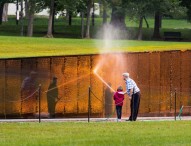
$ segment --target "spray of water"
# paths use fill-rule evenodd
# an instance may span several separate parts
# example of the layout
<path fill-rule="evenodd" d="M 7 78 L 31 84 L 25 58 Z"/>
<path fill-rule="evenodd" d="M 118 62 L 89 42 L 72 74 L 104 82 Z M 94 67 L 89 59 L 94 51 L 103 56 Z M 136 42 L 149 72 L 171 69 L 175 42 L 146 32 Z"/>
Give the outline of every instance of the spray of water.
<path fill-rule="evenodd" d="M 44 91 L 44 93 L 48 93 L 47 92 L 55 89 L 56 88 L 62 88 L 60 87 L 65 86 L 71 83 L 73 83 L 77 81 L 78 80 L 85 78 L 89 76 L 89 74 L 85 74 L 85 75 L 78 77 L 68 81 L 69 82 L 66 82 L 57 86 L 57 87 L 49 89 L 49 90 Z"/>
<path fill-rule="evenodd" d="M 115 90 L 102 78 L 94 69 L 94 74 L 107 86 L 111 91 L 115 92 Z"/>
<path fill-rule="evenodd" d="M 98 48 L 100 48 L 100 55 L 98 59 L 98 62 L 94 70 L 94 74 L 98 77 L 98 79 L 102 82 L 109 88 L 113 91 L 115 90 L 111 87 L 117 88 L 117 86 L 121 85 L 123 81 L 122 78 L 122 73 L 127 71 L 127 66 L 125 60 L 125 56 L 121 53 L 120 52 L 114 53 L 110 53 L 113 48 L 119 47 L 120 44 L 118 43 L 121 41 L 117 40 L 120 38 L 121 32 L 120 30 L 111 25 L 107 24 L 102 28 L 98 34 L 98 38 L 101 38 L 102 40 L 100 44 L 98 44 Z M 110 85 L 111 83 L 112 87 Z"/>

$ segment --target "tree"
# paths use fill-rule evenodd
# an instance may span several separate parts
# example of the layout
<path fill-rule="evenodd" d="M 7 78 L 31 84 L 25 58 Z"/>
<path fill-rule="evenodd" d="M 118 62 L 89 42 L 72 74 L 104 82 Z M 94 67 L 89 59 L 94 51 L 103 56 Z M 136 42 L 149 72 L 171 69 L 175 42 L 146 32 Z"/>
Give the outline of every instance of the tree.
<path fill-rule="evenodd" d="M 8 21 L 8 3 L 5 3 L 4 6 L 2 18 L 2 21 L 6 21 L 4 22 Z"/>
<path fill-rule="evenodd" d="M 153 8 L 154 12 L 154 19 L 155 17 L 154 21 L 155 19 L 154 24 L 154 29 L 152 38 L 155 39 L 159 39 L 161 38 L 160 33 L 160 29 L 162 22 L 162 16 L 166 11 L 170 12 L 168 11 L 170 8 L 169 2 L 172 0 L 152 0 L 153 7 L 154 9 Z"/>
<path fill-rule="evenodd" d="M 153 39 L 160 39 L 160 30 L 162 22 L 162 15 L 166 14 L 167 12 L 168 14 L 171 12 L 178 13 L 178 10 L 182 9 L 179 5 L 179 0 L 130 0 L 130 3 L 129 1 L 127 12 L 130 17 L 130 19 L 135 19 L 139 21 L 139 26 L 138 30 L 137 39 L 140 40 L 142 39 L 142 29 L 143 19 L 148 15 L 154 15 L 154 20 L 155 18 L 154 24 Z"/>
<path fill-rule="evenodd" d="M 150 0 L 131 0 L 128 5 L 128 7 L 127 12 L 130 17 L 130 19 L 133 19 L 138 20 L 139 24 L 137 36 L 136 36 L 138 40 L 142 40 L 142 34 L 143 20 L 144 20 L 146 15 L 147 15 L 151 12 L 152 4 L 151 5 Z"/>
<path fill-rule="evenodd" d="M 128 4 L 128 0 L 111 0 L 110 3 L 112 10 L 111 19 L 110 24 L 116 27 L 116 28 L 125 29 L 126 27 L 125 21 L 126 13 L 126 9 Z"/>
<path fill-rule="evenodd" d="M 179 0 L 129 0 L 129 3 L 127 7 L 127 13 L 130 17 L 130 19 L 135 19 L 139 21 L 139 26 L 138 30 L 137 39 L 140 40 L 142 39 L 142 30 L 143 18 L 144 20 L 147 15 L 154 15 L 155 20 L 154 24 L 153 39 L 160 39 L 160 30 L 162 22 L 162 15 L 171 13 L 177 13 L 181 12 L 178 10 L 182 10 L 184 9 L 179 6 Z M 148 24 L 147 25 L 148 27 Z"/>
<path fill-rule="evenodd" d="M 5 2 L 1 2 L 0 5 L 0 24 L 2 24 L 3 11 Z"/>
<path fill-rule="evenodd" d="M 187 8 L 187 17 L 190 22 L 191 20 L 191 0 L 181 0 L 181 5 Z"/>
<path fill-rule="evenodd" d="M 27 36 L 31 37 L 32 35 L 33 37 L 33 28 L 34 18 L 34 14 L 39 12 L 43 10 L 45 7 L 45 5 L 46 1 L 49 1 L 47 0 L 26 0 L 24 1 L 28 3 L 24 5 L 28 5 L 27 6 L 28 13 L 27 11 L 28 16 L 27 18 L 28 22 L 26 23 L 28 23 L 27 32 Z"/>
<path fill-rule="evenodd" d="M 52 21 L 54 17 L 54 7 L 55 1 L 53 0 L 51 0 L 50 9 L 49 19 L 48 26 L 47 37 L 53 37 L 52 30 L 52 22 L 54 21 Z"/>
<path fill-rule="evenodd" d="M 80 12 L 81 18 L 81 38 L 84 38 L 84 15 L 85 11 L 87 8 L 86 1 L 84 0 L 79 0 L 77 4 L 77 8 L 76 6 L 77 10 L 77 12 Z"/>
<path fill-rule="evenodd" d="M 91 14 L 90 13 L 92 5 L 92 0 L 88 0 L 87 3 L 87 14 L 86 27 L 86 35 L 85 36 L 86 38 L 90 38 L 90 18 Z"/>
<path fill-rule="evenodd" d="M 34 18 L 35 8 L 35 4 L 36 0 L 29 0 L 28 3 L 28 21 L 27 36 L 31 37 L 32 35 L 33 37 L 33 26 Z"/>
<path fill-rule="evenodd" d="M 23 2 L 25 1 L 21 0 L 20 2 L 21 6 L 20 17 L 21 31 L 21 36 L 25 35 L 24 34 L 24 25 L 23 21 L 24 15 L 23 11 L 24 9 Z"/>
<path fill-rule="evenodd" d="M 48 26 L 47 31 L 46 37 L 52 38 L 53 37 L 54 27 L 54 23 L 55 11 L 56 3 L 58 3 L 58 0 L 36 0 L 36 5 L 35 12 L 39 12 L 44 9 L 47 8 L 49 8 L 50 11 L 49 12 Z"/>
<path fill-rule="evenodd" d="M 161 38 L 160 33 L 160 29 L 162 21 L 162 15 L 160 11 L 157 11 L 155 12 L 154 21 L 155 19 L 154 24 L 154 30 L 152 38 L 155 39 L 160 39 Z"/>
<path fill-rule="evenodd" d="M 153 5 L 153 10 L 155 13 L 155 21 L 154 26 L 153 39 L 159 39 L 161 38 L 160 33 L 160 27 L 162 23 L 162 15 L 167 14 L 169 14 L 170 11 L 173 11 L 175 13 L 179 13 L 179 11 L 178 11 L 181 6 L 180 5 L 180 1 L 178 0 L 151 0 L 151 2 Z"/>
<path fill-rule="evenodd" d="M 4 6 L 7 2 L 8 3 L 14 2 L 14 0 L 1 0 L 0 3 L 0 26 L 2 23 L 3 16 Z"/>
<path fill-rule="evenodd" d="M 24 0 L 25 4 L 25 16 L 27 19 L 29 15 L 28 12 L 29 12 L 28 7 L 28 0 Z"/>
<path fill-rule="evenodd" d="M 45 7 L 48 7 L 50 9 L 49 22 L 47 34 L 46 36 L 49 37 L 53 37 L 54 24 L 54 20 L 55 14 L 59 12 L 59 11 L 64 12 L 66 11 L 67 14 L 69 14 L 69 25 L 72 25 L 72 17 L 74 13 L 75 15 L 80 12 L 85 11 L 83 10 L 87 7 L 83 6 L 86 4 L 84 4 L 85 0 L 77 0 L 79 1 L 73 0 L 54 0 L 54 4 L 52 0 L 45 0 L 44 3 L 39 4 L 41 5 L 41 9 Z"/>
<path fill-rule="evenodd" d="M 71 26 L 72 24 L 72 17 L 74 12 L 75 14 L 76 9 L 77 1 L 73 0 L 59 0 L 60 7 L 59 7 L 61 11 L 66 10 L 66 15 L 68 19 L 68 25 Z"/>
<path fill-rule="evenodd" d="M 86 8 L 86 0 L 58 0 L 57 5 L 58 5 L 57 10 L 58 11 L 62 11 L 66 10 L 66 11 L 68 18 L 68 24 L 71 25 L 72 25 L 72 19 L 73 15 L 75 15 L 83 11 L 84 12 Z"/>
<path fill-rule="evenodd" d="M 103 9 L 103 17 L 102 15 L 103 19 L 103 24 L 106 24 L 107 22 L 107 10 L 108 4 L 106 0 L 102 0 L 102 3 L 103 7 L 102 5 Z"/>

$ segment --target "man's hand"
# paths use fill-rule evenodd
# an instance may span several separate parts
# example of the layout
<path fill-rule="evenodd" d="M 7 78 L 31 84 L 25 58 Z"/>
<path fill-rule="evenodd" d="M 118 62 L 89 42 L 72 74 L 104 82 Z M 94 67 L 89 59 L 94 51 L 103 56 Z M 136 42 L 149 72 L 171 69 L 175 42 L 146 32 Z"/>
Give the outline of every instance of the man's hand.
<path fill-rule="evenodd" d="M 126 91 L 122 93 L 125 94 L 123 95 L 127 94 L 127 91 Z"/>
<path fill-rule="evenodd" d="M 55 102 L 57 102 L 61 99 L 59 98 L 57 98 L 56 97 Z"/>

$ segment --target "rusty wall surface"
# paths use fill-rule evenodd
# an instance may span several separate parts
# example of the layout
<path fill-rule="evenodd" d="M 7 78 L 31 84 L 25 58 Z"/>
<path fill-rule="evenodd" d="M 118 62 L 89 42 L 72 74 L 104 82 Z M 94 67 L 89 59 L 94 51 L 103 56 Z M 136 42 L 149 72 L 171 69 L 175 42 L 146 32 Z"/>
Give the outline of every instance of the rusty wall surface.
<path fill-rule="evenodd" d="M 14 113 L 18 113 L 20 110 L 20 102 L 17 102 L 20 100 L 21 96 L 20 90 L 21 84 L 21 75 L 20 77 L 21 71 L 21 60 L 8 60 L 10 61 L 6 61 L 5 66 L 6 70 L 5 71 L 5 104 L 5 112 L 8 114 Z"/>
<path fill-rule="evenodd" d="M 137 73 L 138 77 L 138 81 L 137 83 L 141 91 L 145 91 L 143 92 L 141 92 L 141 96 L 144 97 L 144 100 L 141 100 L 140 108 L 139 113 L 144 113 L 149 112 L 149 107 L 150 101 L 149 99 L 150 89 L 148 89 L 148 86 L 150 86 L 150 73 L 149 69 L 150 63 L 150 54 L 148 53 L 142 53 L 144 54 L 139 54 L 138 57 L 138 69 Z"/>
<path fill-rule="evenodd" d="M 138 84 L 139 79 L 138 77 L 138 73 L 137 75 L 138 71 L 138 67 L 139 61 L 138 63 L 139 59 L 139 53 L 131 53 L 133 54 L 126 55 L 125 62 L 127 62 L 126 66 L 127 66 L 125 71 L 123 72 L 129 72 L 129 73 L 136 83 Z M 126 113 L 125 116 L 128 116 L 130 113 L 130 99 L 129 101 L 127 97 L 126 99 L 127 99 L 125 104 L 125 108 L 124 108 Z M 125 89 L 125 85 L 123 82 L 124 87 Z M 140 106 L 142 106 L 141 104 Z"/>
<path fill-rule="evenodd" d="M 50 76 L 50 58 L 38 58 L 37 57 L 36 62 L 37 60 L 36 69 L 38 80 L 38 84 L 42 84 L 41 89 L 42 90 L 41 95 L 41 111 L 46 111 L 47 107 L 46 93 L 43 91 L 46 91 L 48 89 Z M 38 100 L 37 101 L 38 103 Z"/>
<path fill-rule="evenodd" d="M 58 102 L 57 103 L 56 108 L 55 110 L 59 113 L 64 113 L 65 111 L 65 99 L 66 101 L 64 94 L 65 96 L 64 87 L 65 79 L 63 78 L 65 69 L 65 63 L 66 65 L 65 60 L 67 60 L 63 57 L 54 57 L 56 58 L 51 58 L 50 63 L 50 79 L 48 81 L 50 82 L 47 84 L 50 84 L 52 75 L 53 76 L 56 76 L 58 78 L 57 85 L 58 83 L 59 93 L 59 98 L 60 98 L 62 99 Z M 47 111 L 47 107 L 45 110 Z M 45 89 L 48 90 L 48 89 L 49 88 Z"/>
<path fill-rule="evenodd" d="M 1 89 L 0 94 L 0 102 L 1 100 L 0 105 L 0 110 L 1 114 L 4 114 L 5 112 L 5 61 L 4 60 L 0 60 L 0 91 Z"/>
<path fill-rule="evenodd" d="M 181 54 L 180 66 L 181 64 L 180 80 L 181 80 L 180 85 L 180 94 L 181 104 L 184 105 L 191 105 L 191 69 L 190 65 L 191 61 L 191 51 L 188 51 Z"/>
<path fill-rule="evenodd" d="M 58 78 L 58 89 L 59 93 L 58 97 L 59 99 L 55 107 L 56 113 L 64 116 L 68 114 L 78 116 L 87 114 L 88 110 L 88 90 L 91 86 L 91 108 L 92 116 L 106 117 L 111 116 L 115 116 L 115 106 L 113 100 L 113 93 L 119 85 L 122 85 L 125 91 L 125 84 L 122 78 L 122 72 L 129 72 L 131 78 L 135 80 L 141 90 L 141 101 L 139 113 L 143 115 L 155 115 L 160 114 L 167 115 L 174 112 L 175 92 L 176 90 L 177 104 L 177 112 L 182 105 L 187 106 L 191 106 L 191 51 L 187 51 L 183 52 L 179 51 L 168 51 L 166 52 L 138 53 L 116 54 L 94 55 L 74 56 L 52 57 L 4 60 L 0 60 L 0 115 L 12 115 L 16 114 L 20 115 L 30 112 L 38 112 L 38 99 L 30 101 L 30 97 L 21 98 L 21 88 L 23 80 L 33 71 L 37 71 L 37 85 L 41 84 L 41 112 L 48 113 L 47 102 L 47 91 L 54 75 Z M 124 101 L 123 110 L 123 116 L 126 117 L 130 114 L 130 102 L 126 96 Z M 36 111 L 28 110 L 26 109 L 32 104 L 36 105 Z M 95 70 L 98 75 L 105 81 L 105 83 L 95 74 Z M 37 92 L 34 94 L 38 95 L 38 85 L 36 88 Z M 111 84 L 111 89 L 106 85 Z"/>
<path fill-rule="evenodd" d="M 79 56 L 78 59 L 78 63 L 77 67 L 78 65 L 77 71 L 78 75 L 76 76 L 78 76 L 77 89 L 78 97 L 77 95 L 78 100 L 77 98 L 78 112 L 76 113 L 86 113 L 88 109 L 88 89 L 90 85 L 90 77 L 91 67 L 90 69 L 91 65 L 91 57 L 89 56 Z"/>
<path fill-rule="evenodd" d="M 150 82 L 150 86 L 149 90 L 150 88 L 149 101 L 149 105 L 148 110 L 149 112 L 153 112 L 155 113 L 159 112 L 160 108 L 160 103 L 159 105 L 160 99 L 160 71 L 161 73 L 160 66 L 160 53 L 153 53 L 151 54 L 150 55 L 150 70 L 149 68 L 150 75 L 149 84 Z"/>

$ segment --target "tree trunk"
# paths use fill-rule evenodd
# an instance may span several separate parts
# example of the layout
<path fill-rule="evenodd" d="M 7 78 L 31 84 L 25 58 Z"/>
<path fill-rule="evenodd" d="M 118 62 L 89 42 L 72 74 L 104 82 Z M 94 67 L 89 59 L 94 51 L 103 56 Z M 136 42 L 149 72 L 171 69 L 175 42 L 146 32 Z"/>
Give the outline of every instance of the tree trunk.
<path fill-rule="evenodd" d="M 149 27 L 149 25 L 147 20 L 145 16 L 143 16 L 143 20 L 144 19 L 147 26 L 148 29 Z"/>
<path fill-rule="evenodd" d="M 29 11 L 28 0 L 25 0 L 25 16 L 28 20 L 29 15 Z"/>
<path fill-rule="evenodd" d="M 33 35 L 33 26 L 34 18 L 34 14 L 30 13 L 29 14 L 28 18 L 29 16 L 28 21 L 27 35 L 28 37 L 32 37 Z"/>
<path fill-rule="evenodd" d="M 3 11 L 2 21 L 7 22 L 8 20 L 8 3 L 5 3 Z"/>
<path fill-rule="evenodd" d="M 28 5 L 29 7 L 28 8 L 29 12 L 28 21 L 27 36 L 32 37 L 33 35 L 33 23 L 34 19 L 35 7 L 35 1 L 33 0 L 29 0 Z"/>
<path fill-rule="evenodd" d="M 3 3 L 0 3 L 0 26 L 2 23 L 3 14 L 4 4 L 6 3 L 1 2 Z"/>
<path fill-rule="evenodd" d="M 93 5 L 92 3 L 93 8 L 92 17 L 92 26 L 96 25 L 95 24 L 95 7 L 94 0 L 93 1 Z"/>
<path fill-rule="evenodd" d="M 87 14 L 86 27 L 86 33 L 85 37 L 88 38 L 90 38 L 90 16 L 91 14 L 90 13 L 92 4 L 92 0 L 88 0 L 87 9 Z"/>
<path fill-rule="evenodd" d="M 20 24 L 19 23 L 19 0 L 17 0 L 16 3 L 16 25 Z"/>
<path fill-rule="evenodd" d="M 24 15 L 23 10 L 24 9 L 23 6 L 23 0 L 21 0 L 20 5 L 21 3 L 21 8 L 20 17 L 21 31 L 21 36 L 25 35 L 24 34 L 24 28 L 23 19 Z"/>
<path fill-rule="evenodd" d="M 52 32 L 52 21 L 53 17 L 54 5 L 54 0 L 51 0 L 50 10 L 49 19 L 48 26 L 47 37 L 51 37 L 49 38 L 53 37 Z"/>
<path fill-rule="evenodd" d="M 81 37 L 83 40 L 84 36 L 84 12 L 81 12 Z"/>
<path fill-rule="evenodd" d="M 103 2 L 103 24 L 106 24 L 107 22 L 107 6 L 106 2 Z"/>
<path fill-rule="evenodd" d="M 69 10 L 68 21 L 69 26 L 73 25 L 72 24 L 72 12 L 70 11 Z"/>
<path fill-rule="evenodd" d="M 141 16 L 139 22 L 139 23 L 138 36 L 137 34 L 138 37 L 137 38 L 138 40 L 142 40 L 142 30 L 143 20 L 143 16 Z"/>
<path fill-rule="evenodd" d="M 54 2 L 54 7 L 53 12 L 52 25 L 52 31 L 53 35 L 55 31 L 54 29 L 55 21 L 56 7 L 57 7 L 55 0 Z"/>
<path fill-rule="evenodd" d="M 125 18 L 125 12 L 120 11 L 120 13 L 118 9 L 119 8 L 113 7 L 112 10 L 111 20 L 110 24 L 120 29 L 126 29 Z"/>
<path fill-rule="evenodd" d="M 156 40 L 161 38 L 160 33 L 160 29 L 161 21 L 163 21 L 159 19 L 161 18 L 160 14 L 161 16 L 160 12 L 155 12 L 155 19 L 154 28 L 153 39 L 157 39 Z"/>

